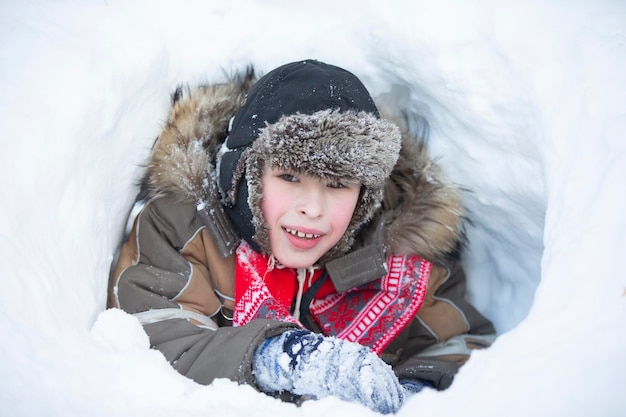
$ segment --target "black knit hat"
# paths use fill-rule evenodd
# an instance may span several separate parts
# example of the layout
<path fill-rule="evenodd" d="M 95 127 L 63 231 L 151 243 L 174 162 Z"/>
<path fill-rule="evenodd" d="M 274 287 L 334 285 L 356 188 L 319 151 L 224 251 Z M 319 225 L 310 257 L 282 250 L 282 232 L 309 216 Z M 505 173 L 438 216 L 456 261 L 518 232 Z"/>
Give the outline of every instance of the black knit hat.
<path fill-rule="evenodd" d="M 300 173 L 323 178 L 356 180 L 362 184 L 361 194 L 348 229 L 337 245 L 318 262 L 323 263 L 348 251 L 359 228 L 370 219 L 380 204 L 383 186 L 397 160 L 400 148 L 400 133 L 398 127 L 392 123 L 381 119 L 372 98 L 358 78 L 346 70 L 314 60 L 307 60 L 284 65 L 268 73 L 255 84 L 248 95 L 246 103 L 233 118 L 229 135 L 218 156 L 218 182 L 228 216 L 244 239 L 257 251 L 270 254 L 269 232 L 261 211 L 261 177 L 266 166 L 278 167 Z"/>

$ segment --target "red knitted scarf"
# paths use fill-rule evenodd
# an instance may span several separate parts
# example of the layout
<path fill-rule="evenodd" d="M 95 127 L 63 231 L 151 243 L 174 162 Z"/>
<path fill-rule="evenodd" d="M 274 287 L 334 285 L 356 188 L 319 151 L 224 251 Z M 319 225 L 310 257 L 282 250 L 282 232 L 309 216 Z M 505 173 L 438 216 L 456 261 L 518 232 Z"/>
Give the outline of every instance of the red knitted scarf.
<path fill-rule="evenodd" d="M 431 270 L 433 264 L 417 256 L 398 256 L 392 255 L 387 258 L 387 275 L 362 286 L 340 293 L 335 290 L 331 280 L 326 280 L 311 302 L 310 311 L 325 335 L 332 336 L 358 343 L 369 347 L 379 355 L 388 345 L 407 325 L 415 315 L 423 303 Z M 256 318 L 266 318 L 301 324 L 290 312 L 299 290 L 296 269 L 277 267 L 269 268 L 269 258 L 251 249 L 246 243 L 242 243 L 237 250 L 237 265 L 236 272 L 234 326 L 241 326 Z M 302 292 L 306 291 L 324 273 L 320 268 L 306 272 Z"/>

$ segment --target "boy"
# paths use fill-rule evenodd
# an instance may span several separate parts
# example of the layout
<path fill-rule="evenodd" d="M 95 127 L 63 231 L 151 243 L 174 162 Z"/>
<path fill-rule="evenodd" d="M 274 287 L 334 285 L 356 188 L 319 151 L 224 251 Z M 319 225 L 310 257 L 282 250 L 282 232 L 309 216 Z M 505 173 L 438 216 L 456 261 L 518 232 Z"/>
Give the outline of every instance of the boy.
<path fill-rule="evenodd" d="M 224 84 L 205 85 L 191 91 L 176 90 L 170 119 L 154 146 L 140 199 L 145 201 L 111 274 L 110 305 L 134 314 L 142 323 L 154 348 L 160 350 L 178 371 L 204 385 L 221 376 L 294 401 L 331 395 L 363 404 L 384 414 L 397 411 L 407 393 L 419 391 L 423 386 L 445 389 L 471 349 L 488 346 L 495 332 L 491 324 L 463 299 L 463 276 L 457 261 L 464 237 L 463 210 L 457 188 L 445 182 L 419 142 L 380 115 L 366 88 L 354 75 L 342 69 L 316 61 L 300 61 L 281 66 L 255 82 L 252 70 Z"/>

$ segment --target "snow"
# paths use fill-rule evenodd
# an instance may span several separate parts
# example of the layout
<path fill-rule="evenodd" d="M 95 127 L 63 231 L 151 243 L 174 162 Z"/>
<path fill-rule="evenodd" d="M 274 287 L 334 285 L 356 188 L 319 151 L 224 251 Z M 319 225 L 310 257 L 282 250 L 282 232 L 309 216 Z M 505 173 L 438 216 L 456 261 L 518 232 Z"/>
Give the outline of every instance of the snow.
<path fill-rule="evenodd" d="M 101 416 L 203 416 L 216 411 L 223 415 L 375 415 L 364 407 L 329 398 L 295 407 L 224 380 L 203 387 L 177 374 L 157 351 L 153 351 L 135 319 L 119 311 L 104 311 L 109 265 L 135 194 L 141 167 L 167 115 L 170 94 L 179 83 L 221 79 L 223 74 L 253 63 L 263 72 L 296 59 L 316 58 L 353 70 L 376 97 L 392 102 L 400 110 L 421 115 L 411 119 L 412 127 L 430 130 L 430 149 L 452 179 L 470 190 L 464 196 L 474 218 L 468 264 L 470 297 L 503 334 L 490 349 L 475 354 L 447 392 L 426 391 L 412 397 L 398 415 L 438 414 L 447 416 L 624 415 L 623 374 L 626 369 L 626 280 L 620 256 L 626 244 L 624 180 L 626 176 L 626 67 L 625 38 L 626 4 L 620 1 L 530 0 L 526 2 L 473 0 L 363 2 L 318 0 L 314 4 L 283 1 L 64 1 L 1 2 L 0 7 L 0 168 L 0 278 L 3 290 L 0 294 L 0 400 L 2 415 Z"/>

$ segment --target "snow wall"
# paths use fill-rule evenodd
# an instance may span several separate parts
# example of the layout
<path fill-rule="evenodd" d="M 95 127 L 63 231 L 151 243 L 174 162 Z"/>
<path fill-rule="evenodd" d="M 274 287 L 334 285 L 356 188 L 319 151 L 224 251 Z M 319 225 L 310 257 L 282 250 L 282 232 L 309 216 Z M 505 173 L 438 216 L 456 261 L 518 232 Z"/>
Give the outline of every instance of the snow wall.
<path fill-rule="evenodd" d="M 502 335 L 490 350 L 476 353 L 447 392 L 428 391 L 412 398 L 398 415 L 493 416 L 617 416 L 626 413 L 623 378 L 626 367 L 626 280 L 619 253 L 625 248 L 626 110 L 625 2 L 613 1 L 324 1 L 307 4 L 284 1 L 110 1 L 0 2 L 0 199 L 0 335 L 0 416 L 203 416 L 217 413 L 230 416 L 321 415 L 370 415 L 369 410 L 330 398 L 296 408 L 225 380 L 203 387 L 177 374 L 149 344 L 135 319 L 119 311 L 104 311 L 109 266 L 147 154 L 167 115 L 170 94 L 177 84 L 223 79 L 225 73 L 253 64 L 262 72 L 296 59 L 316 58 L 347 68 L 359 76 L 375 96 L 429 126 L 429 149 L 455 181 L 468 189 L 464 197 L 472 213 L 471 246 L 466 261 L 469 277 L 468 295 L 494 322 Z"/>

